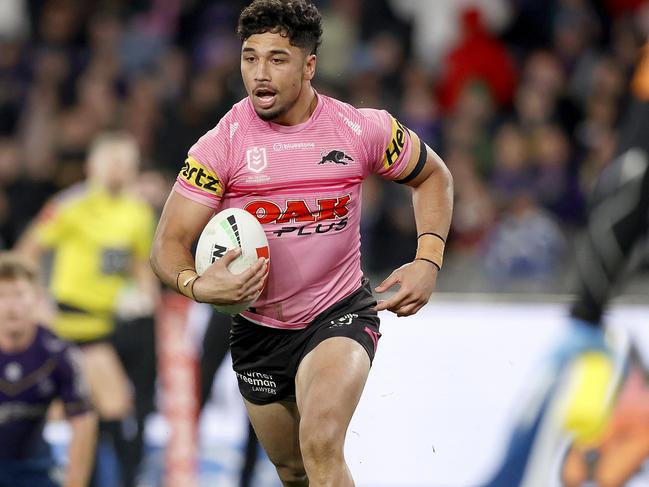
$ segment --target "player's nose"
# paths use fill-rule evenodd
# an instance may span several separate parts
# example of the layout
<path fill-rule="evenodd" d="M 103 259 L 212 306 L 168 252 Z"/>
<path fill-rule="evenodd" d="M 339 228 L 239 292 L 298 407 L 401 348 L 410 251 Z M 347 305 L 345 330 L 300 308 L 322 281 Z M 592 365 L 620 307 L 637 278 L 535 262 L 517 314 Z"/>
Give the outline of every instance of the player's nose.
<path fill-rule="evenodd" d="M 258 62 L 257 65 L 257 69 L 255 75 L 255 81 L 270 81 L 270 76 L 267 63 L 265 62 Z"/>

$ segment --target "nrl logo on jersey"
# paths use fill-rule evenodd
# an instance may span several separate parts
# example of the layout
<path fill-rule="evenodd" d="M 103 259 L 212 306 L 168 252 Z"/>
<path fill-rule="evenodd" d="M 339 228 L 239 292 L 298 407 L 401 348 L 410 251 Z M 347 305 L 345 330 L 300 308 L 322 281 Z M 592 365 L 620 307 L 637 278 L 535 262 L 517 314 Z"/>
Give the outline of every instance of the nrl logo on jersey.
<path fill-rule="evenodd" d="M 251 148 L 246 151 L 246 156 L 247 166 L 249 170 L 253 172 L 258 173 L 262 172 L 268 165 L 266 147 L 255 147 L 257 146 Z"/>

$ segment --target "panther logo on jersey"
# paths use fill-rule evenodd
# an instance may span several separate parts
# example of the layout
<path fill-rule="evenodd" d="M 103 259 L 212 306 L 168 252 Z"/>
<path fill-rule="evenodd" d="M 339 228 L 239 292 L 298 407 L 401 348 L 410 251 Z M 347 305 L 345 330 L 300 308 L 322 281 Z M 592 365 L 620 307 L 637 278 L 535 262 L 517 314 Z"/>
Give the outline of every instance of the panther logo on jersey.
<path fill-rule="evenodd" d="M 332 162 L 336 164 L 348 165 L 348 161 L 354 161 L 353 158 L 342 151 L 338 150 L 331 150 L 326 155 L 324 150 L 322 150 L 321 153 L 322 160 L 317 164 L 323 164 L 326 162 Z"/>

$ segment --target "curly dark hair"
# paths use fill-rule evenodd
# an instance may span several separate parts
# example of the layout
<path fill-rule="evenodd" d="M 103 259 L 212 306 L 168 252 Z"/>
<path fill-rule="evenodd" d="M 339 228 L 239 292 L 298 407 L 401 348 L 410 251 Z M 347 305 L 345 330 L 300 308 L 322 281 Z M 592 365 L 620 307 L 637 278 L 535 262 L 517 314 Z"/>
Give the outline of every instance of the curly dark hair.
<path fill-rule="evenodd" d="M 243 42 L 252 35 L 268 32 L 277 33 L 287 37 L 291 45 L 304 49 L 310 54 L 317 54 L 317 49 L 321 42 L 322 30 L 320 13 L 313 4 L 305 0 L 253 0 L 251 4 L 242 11 L 239 19 L 237 33 Z"/>

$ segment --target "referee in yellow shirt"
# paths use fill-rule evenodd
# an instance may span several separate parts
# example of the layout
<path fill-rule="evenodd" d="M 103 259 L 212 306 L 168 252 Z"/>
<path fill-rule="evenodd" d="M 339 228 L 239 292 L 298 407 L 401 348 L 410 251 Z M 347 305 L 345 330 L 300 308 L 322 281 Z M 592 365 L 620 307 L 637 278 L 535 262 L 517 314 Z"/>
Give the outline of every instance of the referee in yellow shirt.
<path fill-rule="evenodd" d="M 90 148 L 87 166 L 87 180 L 57 195 L 44 208 L 18 244 L 18 250 L 36 260 L 47 250 L 54 251 L 49 288 L 58 309 L 53 327 L 60 336 L 82 347 L 85 371 L 95 406 L 100 416 L 104 432 L 119 434 L 119 422 L 133 413 L 133 401 L 130 383 L 111 342 L 115 326 L 115 316 L 120 310 L 132 316 L 152 314 L 158 294 L 158 283 L 150 269 L 148 259 L 155 221 L 151 207 L 130 192 L 138 175 L 139 153 L 135 140 L 127 133 L 109 133 L 98 136 Z"/>

